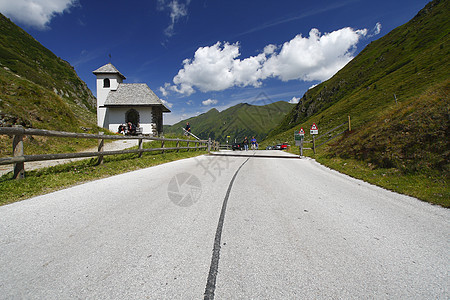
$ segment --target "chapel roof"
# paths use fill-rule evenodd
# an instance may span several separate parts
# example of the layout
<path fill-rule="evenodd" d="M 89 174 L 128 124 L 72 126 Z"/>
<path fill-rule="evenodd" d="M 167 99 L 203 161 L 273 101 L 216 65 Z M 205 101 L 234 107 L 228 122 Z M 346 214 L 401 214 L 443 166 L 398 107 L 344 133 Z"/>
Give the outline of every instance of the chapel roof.
<path fill-rule="evenodd" d="M 115 66 L 110 63 L 107 64 L 93 71 L 93 74 L 118 74 L 122 79 L 126 79 L 124 75 L 118 71 L 118 70 Z"/>
<path fill-rule="evenodd" d="M 107 98 L 104 104 L 105 107 L 124 106 L 161 106 L 163 112 L 171 112 L 163 103 L 159 98 L 145 83 L 131 84 L 119 83 L 117 90 L 111 90 L 108 94 Z"/>

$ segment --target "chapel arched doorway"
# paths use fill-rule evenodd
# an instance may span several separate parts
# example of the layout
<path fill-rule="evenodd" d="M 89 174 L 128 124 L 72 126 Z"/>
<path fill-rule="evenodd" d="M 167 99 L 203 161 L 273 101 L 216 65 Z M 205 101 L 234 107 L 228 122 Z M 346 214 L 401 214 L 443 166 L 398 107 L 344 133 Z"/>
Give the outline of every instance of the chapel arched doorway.
<path fill-rule="evenodd" d="M 139 125 L 140 119 L 139 113 L 134 109 L 131 109 L 126 112 L 126 117 L 125 119 L 126 123 L 130 122 L 136 126 L 137 127 Z"/>

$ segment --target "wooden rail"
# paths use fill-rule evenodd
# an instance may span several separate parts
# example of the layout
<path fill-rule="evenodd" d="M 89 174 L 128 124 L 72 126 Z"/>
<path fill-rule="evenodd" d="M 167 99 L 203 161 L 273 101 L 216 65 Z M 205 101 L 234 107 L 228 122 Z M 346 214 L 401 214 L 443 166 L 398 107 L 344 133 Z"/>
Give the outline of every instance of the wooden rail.
<path fill-rule="evenodd" d="M 206 140 L 189 140 L 169 138 L 154 137 L 141 135 L 137 136 L 110 135 L 77 133 L 47 130 L 37 129 L 27 129 L 20 126 L 13 127 L 0 127 L 0 135 L 8 135 L 13 137 L 13 157 L 0 158 L 0 165 L 14 164 L 14 173 L 13 177 L 16 179 L 24 178 L 25 172 L 24 162 L 52 160 L 76 158 L 98 157 L 98 163 L 102 163 L 103 156 L 136 153 L 141 157 L 144 152 L 160 151 L 163 153 L 167 151 L 192 150 L 207 149 L 208 151 L 217 150 L 219 145 L 216 141 Z M 98 152 L 61 153 L 55 154 L 29 155 L 24 155 L 23 136 L 40 136 L 66 138 L 75 138 L 98 139 Z M 138 140 L 138 149 L 109 151 L 103 151 L 104 140 Z M 161 148 L 143 148 L 143 140 L 157 141 L 161 142 Z M 164 147 L 167 141 L 176 142 L 176 147 Z M 186 146 L 180 146 L 180 143 L 186 143 Z M 189 146 L 190 143 L 194 143 L 196 145 Z"/>

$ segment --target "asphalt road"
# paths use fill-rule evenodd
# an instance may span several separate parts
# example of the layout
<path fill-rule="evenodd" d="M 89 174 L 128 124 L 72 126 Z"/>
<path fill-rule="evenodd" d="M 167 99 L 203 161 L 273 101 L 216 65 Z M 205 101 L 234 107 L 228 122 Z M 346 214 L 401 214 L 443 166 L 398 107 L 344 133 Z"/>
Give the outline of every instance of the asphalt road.
<path fill-rule="evenodd" d="M 0 207 L 0 299 L 200 299 L 205 298 L 228 299 L 449 299 L 449 210 L 427 204 L 416 199 L 387 191 L 330 170 L 309 159 L 294 159 L 279 151 L 258 151 L 264 157 L 204 156 L 170 163 L 80 185 L 61 191 Z M 237 154 L 254 154 L 250 151 Z"/>

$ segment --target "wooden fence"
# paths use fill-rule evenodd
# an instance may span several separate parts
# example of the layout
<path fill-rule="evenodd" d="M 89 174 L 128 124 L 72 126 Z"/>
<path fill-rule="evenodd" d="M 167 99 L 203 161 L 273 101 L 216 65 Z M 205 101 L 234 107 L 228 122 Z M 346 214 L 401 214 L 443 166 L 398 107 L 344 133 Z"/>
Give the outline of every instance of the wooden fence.
<path fill-rule="evenodd" d="M 209 153 L 212 150 L 218 150 L 219 142 L 208 140 L 191 140 L 153 137 L 141 135 L 137 136 L 126 136 L 95 134 L 74 133 L 39 129 L 27 129 L 20 126 L 13 127 L 0 127 L 0 135 L 8 135 L 13 137 L 13 157 L 0 158 L 0 165 L 14 164 L 14 178 L 19 179 L 24 178 L 25 172 L 24 162 L 52 160 L 76 158 L 98 157 L 98 163 L 102 163 L 103 156 L 136 153 L 141 157 L 143 152 L 161 151 L 163 153 L 166 151 L 178 151 L 184 149 L 188 150 L 192 149 L 196 150 L 203 149 L 207 149 Z M 65 153 L 34 155 L 24 155 L 23 136 L 40 136 L 66 138 L 98 139 L 98 152 L 93 152 Z M 119 150 L 109 151 L 103 151 L 104 140 L 138 140 L 138 149 Z M 161 148 L 143 148 L 143 140 L 157 141 L 161 142 Z M 165 147 L 165 142 L 169 141 L 176 142 L 176 147 Z M 181 143 L 186 143 L 186 146 L 182 146 Z M 189 146 L 193 144 L 196 146 Z"/>

